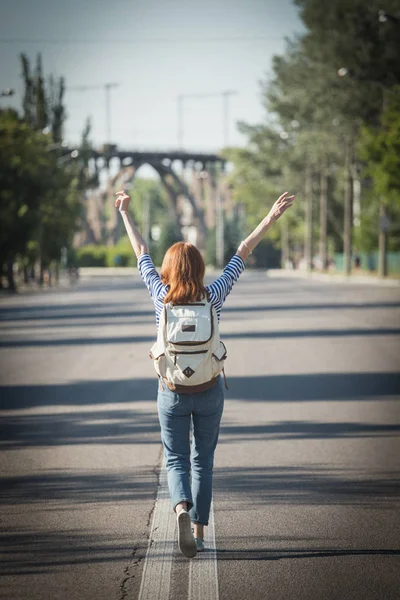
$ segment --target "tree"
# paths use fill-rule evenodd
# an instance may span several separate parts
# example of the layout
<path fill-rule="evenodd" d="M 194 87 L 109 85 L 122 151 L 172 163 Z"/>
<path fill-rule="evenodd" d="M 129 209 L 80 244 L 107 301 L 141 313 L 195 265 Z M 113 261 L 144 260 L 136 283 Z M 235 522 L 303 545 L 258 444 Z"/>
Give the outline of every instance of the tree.
<path fill-rule="evenodd" d="M 381 205 L 381 217 L 388 217 L 393 224 L 391 229 L 390 246 L 391 250 L 400 250 L 400 230 L 395 224 L 399 222 L 400 214 L 400 86 L 397 86 L 387 93 L 387 97 L 379 128 L 363 127 L 359 142 L 360 157 L 365 161 L 364 174 L 372 179 L 372 191 L 370 195 L 370 209 L 363 223 L 366 234 L 369 238 L 373 235 L 377 238 L 379 227 L 379 209 Z"/>
<path fill-rule="evenodd" d="M 338 251 L 344 244 L 347 273 L 351 269 L 354 191 L 361 186 L 362 201 L 366 206 L 370 200 L 367 181 L 359 176 L 362 159 L 358 151 L 357 139 L 363 126 L 376 127 L 379 123 L 387 92 L 400 82 L 400 39 L 398 25 L 391 23 L 381 24 L 378 17 L 381 2 L 373 0 L 366 6 L 364 0 L 328 0 L 297 0 L 301 16 L 307 28 L 305 34 L 289 41 L 284 55 L 274 57 L 272 77 L 264 82 L 262 88 L 266 117 L 265 124 L 241 129 L 248 135 L 248 149 L 231 153 L 234 164 L 235 195 L 250 206 L 275 185 L 297 192 L 296 208 L 282 224 L 282 244 L 286 254 L 299 244 L 299 236 L 304 235 L 304 253 L 310 266 L 313 253 L 313 237 L 319 234 L 319 251 L 323 266 L 327 264 L 327 246 L 335 245 Z M 384 8 L 396 14 L 399 7 L 398 0 L 388 0 Z M 344 219 L 344 233 L 337 224 Z M 255 205 L 252 213 L 257 214 Z"/>
<path fill-rule="evenodd" d="M 160 239 L 151 243 L 151 251 L 156 265 L 161 265 L 166 251 L 175 243 L 183 240 L 182 234 L 179 227 L 176 222 L 168 218 L 165 218 L 161 223 L 161 232 Z"/>
<path fill-rule="evenodd" d="M 50 127 L 54 143 L 60 143 L 62 140 L 63 126 L 66 116 L 66 112 L 64 103 L 65 83 L 64 78 L 57 79 L 53 75 L 48 78 L 47 85 L 43 72 L 42 59 L 41 54 L 37 54 L 35 72 L 32 74 L 29 58 L 25 54 L 21 54 L 22 76 L 24 85 L 23 108 L 23 115 L 26 122 L 32 127 L 41 131 L 47 127 Z"/>
<path fill-rule="evenodd" d="M 9 287 L 15 290 L 15 283 L 13 277 L 13 264 L 17 254 L 25 255 L 30 240 L 34 238 L 39 226 L 40 218 L 39 208 L 41 199 L 47 188 L 47 180 L 55 166 L 51 156 L 46 150 L 46 137 L 33 130 L 24 120 L 20 119 L 14 110 L 0 111 L 0 161 L 2 165 L 0 172 L 0 218 L 2 225 L 0 236 L 0 263 L 8 266 Z"/>

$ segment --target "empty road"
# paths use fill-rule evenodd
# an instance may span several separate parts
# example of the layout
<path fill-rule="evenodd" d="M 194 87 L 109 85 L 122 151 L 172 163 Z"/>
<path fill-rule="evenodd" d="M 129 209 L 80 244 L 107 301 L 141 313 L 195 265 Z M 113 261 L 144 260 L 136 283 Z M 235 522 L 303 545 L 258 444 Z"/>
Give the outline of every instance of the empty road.
<path fill-rule="evenodd" d="M 149 584 L 159 579 L 158 593 L 150 600 L 288 600 L 396 600 L 400 594 L 400 288 L 267 277 L 264 272 L 244 272 L 227 301 L 221 324 L 221 334 L 228 348 L 226 371 L 229 385 L 215 467 L 214 508 L 216 552 L 207 552 L 190 562 L 179 555 L 174 545 L 168 555 L 157 533 L 167 517 L 162 514 L 165 490 L 156 402 L 157 380 L 147 353 L 155 337 L 155 318 L 150 298 L 138 275 L 85 277 L 76 287 L 0 298 L 1 510 L 1 562 L 0 599 L 22 600 L 145 600 Z M 173 544 L 174 532 L 164 542 Z"/>

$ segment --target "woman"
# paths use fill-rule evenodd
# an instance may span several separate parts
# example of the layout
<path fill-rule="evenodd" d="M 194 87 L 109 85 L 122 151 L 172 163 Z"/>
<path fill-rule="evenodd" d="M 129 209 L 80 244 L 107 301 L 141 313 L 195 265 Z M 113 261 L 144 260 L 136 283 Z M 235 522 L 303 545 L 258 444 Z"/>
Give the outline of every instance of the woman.
<path fill-rule="evenodd" d="M 224 401 L 224 390 L 220 375 L 211 388 L 195 393 L 176 393 L 160 383 L 157 399 L 157 405 L 168 475 L 168 483 L 173 507 L 177 515 L 179 548 L 184 555 L 191 558 L 204 549 L 204 528 L 208 523 L 212 494 L 212 483 L 213 465 Z M 293 203 L 295 196 L 288 196 L 288 192 L 282 194 L 255 230 L 240 244 L 236 254 L 229 262 L 220 277 L 211 285 L 203 286 L 205 267 L 201 254 L 193 244 L 182 242 L 173 245 L 167 252 L 164 258 L 160 276 L 157 272 L 148 253 L 148 248 L 128 212 L 129 196 L 122 191 L 117 193 L 116 205 L 121 213 L 129 238 L 138 260 L 138 269 L 149 291 L 155 305 L 157 326 L 165 303 L 185 304 L 193 303 L 207 296 L 216 311 L 219 320 L 221 309 L 226 298 L 245 267 L 246 260 L 271 226 Z M 190 428 L 193 422 L 193 435 L 192 452 L 190 452 Z"/>

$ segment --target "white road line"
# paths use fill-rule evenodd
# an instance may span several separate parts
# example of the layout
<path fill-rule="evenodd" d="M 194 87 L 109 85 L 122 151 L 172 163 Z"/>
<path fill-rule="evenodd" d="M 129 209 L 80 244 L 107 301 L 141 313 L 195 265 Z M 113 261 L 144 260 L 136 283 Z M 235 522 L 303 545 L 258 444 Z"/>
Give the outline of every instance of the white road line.
<path fill-rule="evenodd" d="M 188 600 L 218 600 L 219 596 L 217 564 L 214 513 L 213 504 L 212 502 L 210 513 L 209 526 L 205 528 L 205 536 L 204 540 L 206 549 L 205 551 L 197 554 L 196 558 L 190 561 L 189 572 L 189 577 Z"/>
<path fill-rule="evenodd" d="M 169 598 L 172 562 L 176 533 L 176 523 L 174 511 L 172 511 L 167 482 L 167 472 L 164 461 L 161 468 L 159 486 L 154 510 L 153 519 L 150 535 L 148 548 L 144 564 L 141 585 L 138 600 L 165 600 Z"/>

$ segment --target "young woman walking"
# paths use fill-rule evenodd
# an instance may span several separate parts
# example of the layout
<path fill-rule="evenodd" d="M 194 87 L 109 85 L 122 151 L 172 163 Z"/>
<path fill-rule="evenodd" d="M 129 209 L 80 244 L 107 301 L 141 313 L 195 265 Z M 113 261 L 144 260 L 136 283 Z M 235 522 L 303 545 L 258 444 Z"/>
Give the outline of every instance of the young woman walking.
<path fill-rule="evenodd" d="M 218 375 L 205 384 L 189 389 L 171 385 L 160 377 L 157 401 L 158 414 L 161 428 L 161 434 L 168 475 L 168 484 L 173 507 L 177 515 L 179 548 L 184 555 L 191 558 L 204 549 L 204 526 L 208 525 L 212 494 L 212 482 L 214 454 L 217 443 L 224 401 L 223 379 Z M 146 244 L 128 212 L 129 196 L 123 191 L 117 193 L 116 205 L 121 214 L 134 251 L 138 259 L 138 269 L 148 289 L 155 306 L 157 329 L 166 306 L 197 305 L 205 298 L 211 304 L 219 322 L 221 310 L 226 298 L 245 267 L 246 260 L 271 226 L 293 204 L 294 198 L 285 191 L 274 204 L 268 214 L 257 227 L 240 245 L 236 253 L 226 266 L 221 276 L 209 286 L 204 285 L 205 264 L 199 251 L 194 245 L 184 242 L 177 242 L 166 252 L 159 276 L 152 262 Z M 192 423 L 193 427 L 192 452 L 190 448 L 190 429 Z M 186 376 L 191 376 L 194 371 L 191 367 Z M 186 326 L 186 330 L 194 331 L 194 327 Z"/>

